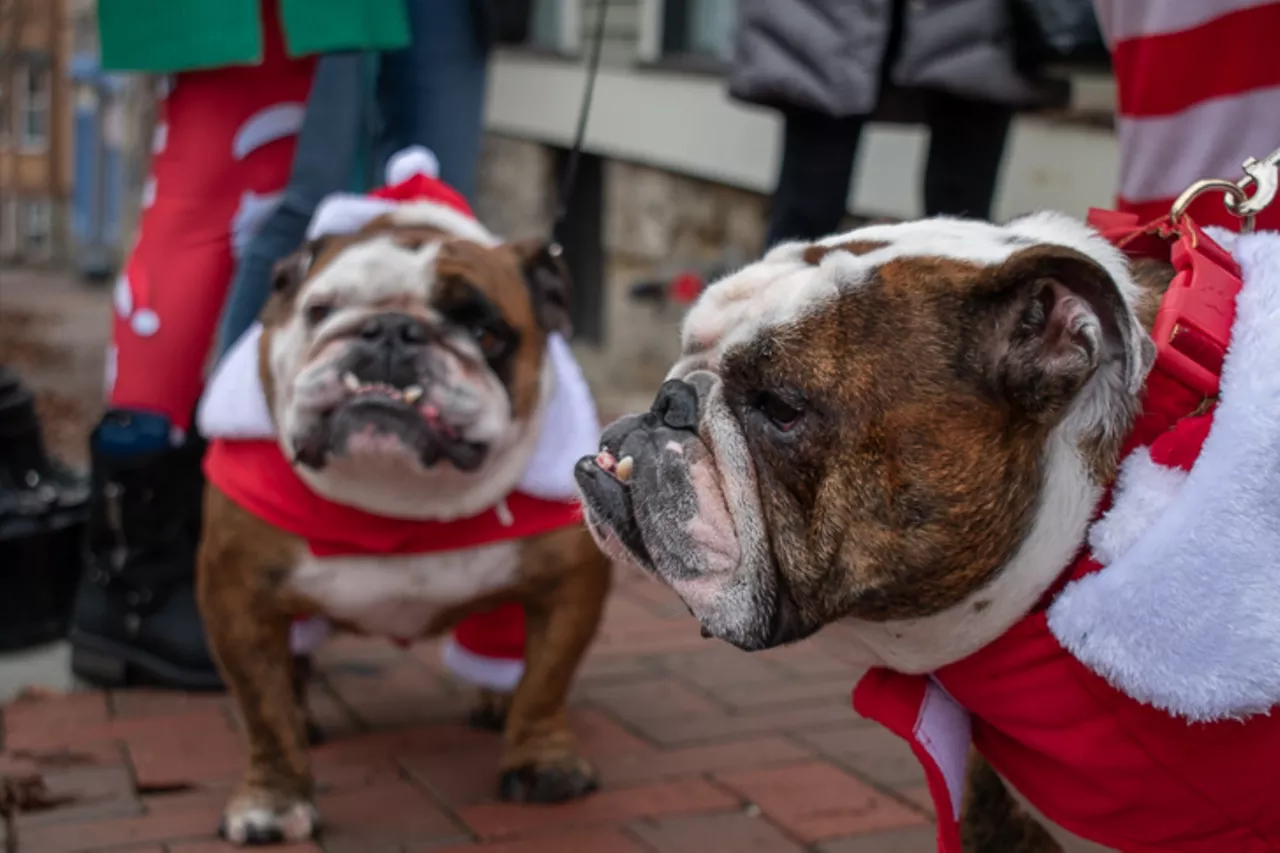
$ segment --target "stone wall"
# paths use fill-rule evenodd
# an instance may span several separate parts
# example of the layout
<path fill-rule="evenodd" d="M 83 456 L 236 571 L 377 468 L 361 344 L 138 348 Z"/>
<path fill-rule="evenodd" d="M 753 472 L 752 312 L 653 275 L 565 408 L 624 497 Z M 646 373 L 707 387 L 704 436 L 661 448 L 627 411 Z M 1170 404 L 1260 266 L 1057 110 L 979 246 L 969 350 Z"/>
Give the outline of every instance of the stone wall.
<path fill-rule="evenodd" d="M 604 279 L 604 340 L 600 346 L 579 346 L 581 360 L 603 410 L 609 413 L 646 406 L 679 350 L 679 325 L 684 309 L 675 305 L 652 306 L 632 301 L 629 289 L 640 280 L 671 277 L 684 270 L 738 265 L 758 255 L 763 242 L 766 200 L 763 196 L 633 163 L 612 160 L 605 166 Z M 543 234 L 553 210 L 554 158 L 550 150 L 537 143 L 490 135 L 484 148 L 476 210 L 492 228 L 506 235 Z"/>

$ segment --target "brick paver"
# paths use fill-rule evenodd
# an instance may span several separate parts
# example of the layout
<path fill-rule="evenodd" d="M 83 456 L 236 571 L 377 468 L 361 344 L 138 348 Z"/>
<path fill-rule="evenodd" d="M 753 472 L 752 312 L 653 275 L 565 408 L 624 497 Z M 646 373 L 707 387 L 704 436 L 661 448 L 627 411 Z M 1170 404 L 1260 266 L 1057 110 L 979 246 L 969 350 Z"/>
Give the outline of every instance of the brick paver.
<path fill-rule="evenodd" d="M 314 843 L 276 848 L 283 853 L 704 853 L 926 853 L 933 849 L 931 814 L 919 771 L 897 739 L 853 714 L 848 694 L 860 671 L 842 659 L 839 638 L 822 637 L 791 648 L 750 655 L 701 637 L 695 623 L 665 587 L 626 571 L 620 572 L 602 632 L 573 689 L 570 718 L 587 754 L 602 771 L 603 790 L 585 801 L 552 807 L 524 807 L 498 803 L 495 794 L 500 736 L 464 727 L 467 692 L 447 679 L 435 643 L 402 650 L 380 640 L 340 637 L 323 650 L 311 692 L 313 713 L 329 740 L 313 752 L 324 835 Z M 20 701 L 4 709 L 0 774 L 42 773 L 51 805 L 18 813 L 5 828 L 25 853 L 229 853 L 214 833 L 221 806 L 243 767 L 241 735 L 228 697 L 140 691 L 85 693 Z"/>

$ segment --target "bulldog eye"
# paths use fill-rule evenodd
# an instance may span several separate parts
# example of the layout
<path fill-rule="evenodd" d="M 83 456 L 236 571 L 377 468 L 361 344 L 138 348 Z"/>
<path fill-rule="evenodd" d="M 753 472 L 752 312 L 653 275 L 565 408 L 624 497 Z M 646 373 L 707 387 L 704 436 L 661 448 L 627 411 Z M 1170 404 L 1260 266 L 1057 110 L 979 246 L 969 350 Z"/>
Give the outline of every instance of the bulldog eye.
<path fill-rule="evenodd" d="M 506 352 L 507 342 L 492 330 L 484 327 L 473 327 L 472 332 L 473 336 L 485 357 L 489 359 L 494 359 L 500 357 Z"/>
<path fill-rule="evenodd" d="M 784 400 L 774 392 L 763 392 L 757 402 L 757 408 L 768 419 L 772 425 L 781 431 L 786 432 L 792 429 L 798 422 L 803 414 L 802 410 Z"/>
<path fill-rule="evenodd" d="M 332 306 L 324 303 L 317 303 L 307 306 L 305 313 L 305 317 L 308 324 L 313 327 L 321 323 L 331 315 L 333 310 Z"/>

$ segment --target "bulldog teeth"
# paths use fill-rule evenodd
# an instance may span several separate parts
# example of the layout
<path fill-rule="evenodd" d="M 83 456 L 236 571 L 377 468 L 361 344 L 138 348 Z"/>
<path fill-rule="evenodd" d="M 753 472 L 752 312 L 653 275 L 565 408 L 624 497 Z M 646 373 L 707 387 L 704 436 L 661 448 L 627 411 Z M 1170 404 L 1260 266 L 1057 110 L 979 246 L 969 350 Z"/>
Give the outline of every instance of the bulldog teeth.
<path fill-rule="evenodd" d="M 354 392 L 360 391 L 361 383 L 354 374 L 350 372 L 345 372 L 342 377 L 342 381 L 344 385 L 349 391 Z"/>
<path fill-rule="evenodd" d="M 629 481 L 633 471 L 634 465 L 634 458 L 627 456 L 619 460 L 614 473 L 618 480 L 625 482 Z"/>
<path fill-rule="evenodd" d="M 597 466 L 608 472 L 613 472 L 616 466 L 616 461 L 609 451 L 601 451 L 595 459 Z"/>
<path fill-rule="evenodd" d="M 404 389 L 402 397 L 406 402 L 412 404 L 423 397 L 424 391 L 420 386 L 415 385 Z"/>

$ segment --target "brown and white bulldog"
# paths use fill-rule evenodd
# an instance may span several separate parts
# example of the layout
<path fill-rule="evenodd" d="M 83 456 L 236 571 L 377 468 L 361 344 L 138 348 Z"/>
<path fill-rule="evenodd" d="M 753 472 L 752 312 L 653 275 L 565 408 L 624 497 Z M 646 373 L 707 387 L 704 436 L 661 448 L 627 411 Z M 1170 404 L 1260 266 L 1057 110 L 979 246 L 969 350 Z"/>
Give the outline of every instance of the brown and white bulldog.
<path fill-rule="evenodd" d="M 1156 351 L 1148 330 L 1174 270 L 1159 263 L 1135 264 L 1083 222 L 1040 213 L 1003 226 L 948 218 L 872 226 L 809 244 L 787 244 L 710 286 L 685 319 L 680 357 L 649 410 L 606 426 L 599 454 L 581 459 L 576 473 L 589 525 L 604 550 L 659 577 L 677 592 L 707 632 L 748 651 L 794 642 L 836 621 L 865 664 L 905 675 L 946 673 L 1036 617 L 1055 673 L 1111 704 L 1117 718 L 1178 753 L 1194 749 L 1201 773 L 1239 805 L 1259 790 L 1245 815 L 1174 805 L 1195 786 L 1159 767 L 1121 775 L 1121 761 L 1099 756 L 1092 779 L 1074 772 L 1072 747 L 1043 739 L 1079 703 L 1054 706 L 1055 694 L 1013 692 L 976 711 L 1000 677 L 977 672 L 963 695 L 945 679 L 930 688 L 943 724 L 968 744 L 969 718 L 949 690 L 982 722 L 983 744 L 1029 769 L 1018 785 L 1047 796 L 1069 788 L 1072 806 L 1092 815 L 1075 824 L 1078 836 L 1192 838 L 1123 850 L 1276 849 L 1250 845 L 1280 828 L 1274 818 L 1275 782 L 1259 764 L 1280 742 L 1264 712 L 1280 700 L 1274 649 L 1277 621 L 1257 608 L 1275 557 L 1276 480 L 1247 460 L 1273 458 L 1257 437 L 1220 441 L 1219 458 L 1236 455 L 1225 481 L 1257 480 L 1253 498 L 1220 501 L 1213 513 L 1223 518 L 1256 508 L 1235 536 L 1224 521 L 1185 537 L 1184 550 L 1235 549 L 1229 572 L 1213 559 L 1152 558 L 1139 584 L 1115 572 L 1060 598 L 1058 638 L 1050 636 L 1040 607 L 1079 557 L 1105 492 L 1112 486 Z M 970 763 L 965 850 L 1047 851 L 1061 848 L 1009 801 L 999 781 L 981 761 Z M 1257 388 L 1280 335 L 1253 334 L 1262 344 L 1234 402 L 1253 412 L 1233 418 L 1270 442 L 1280 440 L 1276 381 Z M 1185 470 L 1150 475 L 1154 495 L 1129 520 L 1168 507 Z M 1000 727 L 1022 713 L 1029 743 L 1016 745 Z M 1086 596 L 1103 618 L 1078 620 L 1069 608 Z M 1092 717 L 1077 743 L 1105 744 Z M 1273 306 L 1250 321 L 1273 329 Z M 965 775 L 962 769 L 936 781 L 942 791 Z M 1063 768 L 1052 788 L 1043 778 L 1050 765 Z M 1280 286 L 1254 285 L 1275 304 Z M 1161 693 L 1155 672 L 1177 687 Z"/>
<path fill-rule="evenodd" d="M 472 219 L 431 204 L 398 204 L 348 233 L 319 237 L 281 264 L 258 332 L 219 368 L 248 360 L 261 389 L 231 389 L 216 376 L 202 406 L 202 424 L 215 435 L 206 464 L 210 479 L 198 568 L 198 598 L 212 650 L 242 716 L 249 741 L 250 768 L 224 811 L 223 833 L 236 844 L 305 839 L 317 829 L 304 713 L 290 652 L 290 627 L 298 617 L 324 617 L 340 629 L 410 640 L 440 635 L 472 613 L 514 602 L 523 606 L 528 626 L 524 671 L 507 708 L 499 794 L 505 799 L 546 802 L 581 796 L 597 787 L 595 770 L 579 754 L 565 717 L 564 701 L 578 663 L 597 630 L 609 583 L 609 565 L 583 526 L 572 492 L 572 457 L 563 466 L 569 493 L 557 501 L 542 497 L 533 475 L 543 449 L 574 444 L 572 425 L 546 423 L 563 405 L 567 316 L 566 275 L 560 260 L 541 243 L 501 243 Z M 228 410 L 256 407 L 264 432 L 225 427 Z M 593 447 L 599 428 L 588 426 Z M 544 433 L 568 427 L 568 436 Z"/>

